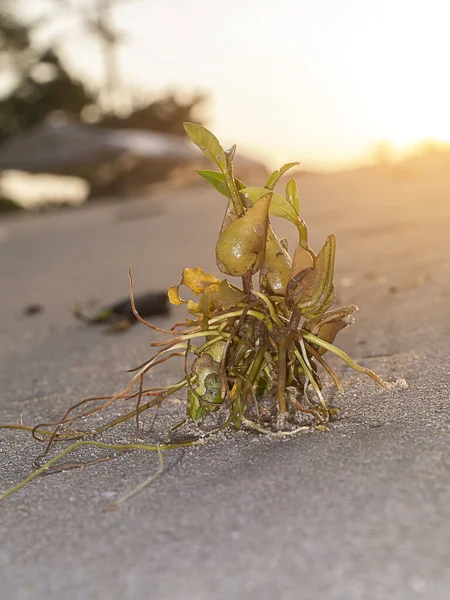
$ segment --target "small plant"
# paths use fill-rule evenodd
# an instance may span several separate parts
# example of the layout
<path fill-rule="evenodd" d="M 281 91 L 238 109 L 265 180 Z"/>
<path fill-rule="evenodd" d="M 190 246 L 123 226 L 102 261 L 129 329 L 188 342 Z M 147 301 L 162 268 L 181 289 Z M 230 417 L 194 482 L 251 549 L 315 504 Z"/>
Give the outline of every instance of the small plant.
<path fill-rule="evenodd" d="M 161 450 L 194 444 L 205 437 L 205 433 L 178 440 L 172 438 L 174 432 L 185 424 L 215 417 L 213 433 L 231 428 L 278 435 L 290 435 L 316 427 L 323 427 L 339 410 L 328 406 L 322 392 L 321 369 L 342 392 L 342 383 L 325 357 L 326 353 L 335 354 L 356 371 L 366 374 L 381 385 L 386 385 L 375 373 L 357 364 L 344 352 L 334 345 L 335 336 L 353 321 L 354 305 L 331 310 L 335 297 L 334 275 L 335 236 L 330 234 L 317 255 L 309 245 L 307 225 L 300 216 L 300 202 L 295 179 L 288 180 L 284 196 L 274 191 L 282 176 L 299 163 L 288 163 L 272 174 L 262 187 L 248 187 L 233 176 L 234 146 L 226 152 L 212 133 L 197 124 L 185 123 L 186 134 L 219 169 L 198 171 L 199 175 L 227 199 L 225 213 L 215 250 L 217 265 L 225 278 L 206 273 L 199 267 L 184 269 L 180 283 L 168 290 L 169 301 L 175 305 L 185 305 L 190 316 L 166 331 L 145 321 L 135 310 L 133 284 L 130 270 L 130 292 L 132 309 L 137 319 L 153 330 L 169 336 L 165 341 L 149 344 L 157 350 L 145 363 L 137 367 L 128 385 L 113 396 L 88 398 L 71 407 L 58 422 L 29 427 L 22 424 L 2 427 L 30 430 L 35 438 L 46 444 L 44 457 L 55 443 L 71 441 L 70 445 L 43 465 L 17 486 L 4 493 L 1 499 L 43 472 L 76 466 L 81 463 L 60 466 L 61 459 L 81 445 L 92 445 L 121 452 L 137 449 L 158 451 L 161 460 Z M 161 406 L 165 399 L 183 389 L 187 391 L 187 418 L 172 427 L 167 443 L 149 446 L 139 442 L 140 431 L 139 416 L 150 408 Z M 177 383 L 162 388 L 144 388 L 145 375 L 157 365 L 176 357 L 184 358 L 184 374 Z M 107 410 L 116 400 L 134 400 L 137 405 L 126 414 L 95 428 L 78 429 L 78 423 L 95 413 Z M 130 419 L 136 419 L 135 441 L 129 444 L 112 445 L 98 440 L 102 433 Z M 290 257 L 286 240 L 278 238 L 271 225 L 270 215 L 281 217 L 296 225 L 299 241 Z M 183 300 L 183 286 L 198 298 Z M 241 286 L 228 278 L 240 278 Z"/>

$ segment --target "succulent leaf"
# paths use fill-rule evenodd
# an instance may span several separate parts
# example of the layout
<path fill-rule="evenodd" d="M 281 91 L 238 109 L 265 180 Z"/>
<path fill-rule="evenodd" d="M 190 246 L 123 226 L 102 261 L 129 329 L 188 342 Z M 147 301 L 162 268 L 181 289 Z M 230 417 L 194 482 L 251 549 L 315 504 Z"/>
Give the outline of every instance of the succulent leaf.
<path fill-rule="evenodd" d="M 297 184 L 295 179 L 290 179 L 286 186 L 286 198 L 291 205 L 294 209 L 298 217 L 300 214 L 300 202 L 298 192 Z"/>
<path fill-rule="evenodd" d="M 276 185 L 281 177 L 290 169 L 301 164 L 298 162 L 291 162 L 284 165 L 278 170 L 274 171 L 269 177 L 264 186 L 267 189 L 273 190 Z"/>
<path fill-rule="evenodd" d="M 268 192 L 262 197 L 240 217 L 233 218 L 232 207 L 228 207 L 216 247 L 216 261 L 219 269 L 226 274 L 238 277 L 258 272 L 263 263 L 268 224 L 268 213 L 272 192 Z"/>
<path fill-rule="evenodd" d="M 260 271 L 260 288 L 262 292 L 272 293 L 276 295 L 284 295 L 289 278 L 292 266 L 290 256 L 274 232 L 271 226 L 269 225 L 267 233 L 266 247 L 263 266 Z"/>
<path fill-rule="evenodd" d="M 286 297 L 286 305 L 292 309 L 295 305 L 299 310 L 310 309 L 316 312 L 327 300 L 332 290 L 335 252 L 335 236 L 332 234 L 327 237 L 326 241 L 318 256 L 314 258 L 312 267 L 308 267 L 294 274 L 287 286 Z M 306 254 L 302 253 L 302 258 L 306 258 Z"/>

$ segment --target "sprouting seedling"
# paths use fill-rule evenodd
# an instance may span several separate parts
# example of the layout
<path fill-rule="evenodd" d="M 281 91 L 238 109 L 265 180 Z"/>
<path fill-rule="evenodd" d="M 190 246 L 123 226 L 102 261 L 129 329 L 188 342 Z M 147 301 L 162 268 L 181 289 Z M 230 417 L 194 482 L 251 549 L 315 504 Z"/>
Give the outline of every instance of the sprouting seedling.
<path fill-rule="evenodd" d="M 336 242 L 334 235 L 330 234 L 317 255 L 309 245 L 307 226 L 301 216 L 301 203 L 295 179 L 287 181 L 285 196 L 274 190 L 286 172 L 299 163 L 288 163 L 270 175 L 262 187 L 249 187 L 234 177 L 233 163 L 236 147 L 224 150 L 215 136 L 204 127 L 186 122 L 185 128 L 188 135 L 218 170 L 200 170 L 199 175 L 226 198 L 224 217 L 215 250 L 217 266 L 225 277 L 206 273 L 199 267 L 184 269 L 180 283 L 167 291 L 172 305 L 185 305 L 189 316 L 166 331 L 145 321 L 136 310 L 130 269 L 130 294 L 133 313 L 140 322 L 169 339 L 150 343 L 155 353 L 135 370 L 128 385 L 114 395 L 87 398 L 70 408 L 57 422 L 28 426 L 22 424 L 0 425 L 4 428 L 26 430 L 46 446 L 34 471 L 29 477 L 0 496 L 0 500 L 44 472 L 71 468 L 85 463 L 61 463 L 62 459 L 80 447 L 90 445 L 108 449 L 117 453 L 133 450 L 157 451 L 160 459 L 159 473 L 162 469 L 162 451 L 198 443 L 205 435 L 175 438 L 188 421 L 200 422 L 221 415 L 213 432 L 231 428 L 281 436 L 324 426 L 338 410 L 328 406 L 324 397 L 321 371 L 329 376 L 340 392 L 343 388 L 340 378 L 325 358 L 327 352 L 336 355 L 354 370 L 367 375 L 381 385 L 386 385 L 375 373 L 357 364 L 334 344 L 337 333 L 353 322 L 354 305 L 330 310 L 335 300 L 334 269 Z M 186 418 L 172 427 L 166 444 L 140 444 L 140 418 L 146 411 L 160 407 L 171 395 L 186 391 Z M 146 374 L 159 364 L 178 357 L 183 358 L 183 369 L 179 381 L 164 387 L 146 388 L 145 381 Z M 103 433 L 129 420 L 136 420 L 135 439 L 128 444 L 107 444 L 98 440 Z M 288 253 L 286 241 L 277 237 L 270 220 L 271 214 L 283 218 L 296 225 L 298 241 L 292 256 Z M 122 416 L 113 418 L 100 426 L 89 425 L 89 418 L 100 412 L 105 413 L 119 400 L 136 401 L 135 407 Z M 42 465 L 52 447 L 64 443 L 71 444 Z M 183 299 L 183 287 L 198 297 L 196 301 Z M 127 496 L 142 488 L 142 484 Z"/>

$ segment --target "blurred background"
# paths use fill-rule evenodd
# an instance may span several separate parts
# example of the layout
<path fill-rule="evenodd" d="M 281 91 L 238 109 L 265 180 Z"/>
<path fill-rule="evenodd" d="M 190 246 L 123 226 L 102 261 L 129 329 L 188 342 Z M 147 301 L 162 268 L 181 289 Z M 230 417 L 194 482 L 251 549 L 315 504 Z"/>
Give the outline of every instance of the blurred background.
<path fill-rule="evenodd" d="M 419 171 L 443 175 L 450 165 L 450 80 L 448 73 L 450 8 L 446 0 L 318 0 L 311 2 L 300 0 L 229 0 L 225 3 L 194 0 L 0 0 L 0 211 L 4 213 L 27 208 L 49 209 L 107 198 L 127 198 L 148 195 L 163 183 L 176 187 L 193 185 L 192 167 L 203 160 L 184 138 L 182 121 L 195 120 L 209 126 L 226 146 L 237 142 L 241 158 L 238 168 L 240 176 L 255 180 L 287 161 L 300 160 L 303 173 L 347 171 L 371 166 L 386 169 L 395 178 L 409 178 Z"/>
<path fill-rule="evenodd" d="M 342 397 L 324 382 L 327 401 L 343 410 L 332 432 L 291 438 L 289 443 L 227 435 L 167 463 L 170 472 L 115 516 L 98 511 L 117 494 L 122 495 L 154 472 L 147 456 L 126 453 L 117 460 L 42 479 L 19 493 L 0 523 L 3 598 L 42 599 L 107 598 L 168 598 L 246 598 L 447 599 L 449 586 L 449 491 L 450 197 L 450 0 L 0 0 L 0 422 L 52 422 L 83 397 L 115 393 L 129 382 L 127 370 L 147 360 L 157 334 L 142 326 L 125 328 L 136 320 L 130 311 L 128 269 L 131 263 L 139 312 L 164 329 L 183 318 L 183 307 L 168 307 L 167 288 L 179 282 L 183 268 L 199 266 L 218 275 L 214 250 L 227 201 L 195 173 L 195 168 L 213 168 L 184 136 L 183 121 L 194 120 L 210 128 L 226 148 L 237 143 L 236 175 L 248 185 L 263 185 L 268 174 L 286 162 L 301 161 L 287 176 L 296 178 L 311 245 L 318 252 L 329 233 L 336 233 L 336 305 L 360 305 L 356 324 L 338 337 L 338 345 L 360 363 L 391 382 L 407 381 L 384 393 L 338 360 L 330 359 L 347 391 Z M 3 429 L 0 435 L 0 489 L 27 477 L 38 450 L 31 441 Z M 149 441 L 183 417 L 185 393 L 143 420 L 143 438 Z M 183 363 L 166 361 L 148 376 L 149 387 L 179 380 Z M 299 238 L 294 225 L 276 217 L 271 220 L 277 235 L 287 237 L 291 254 Z M 129 410 L 126 404 L 114 405 L 117 416 Z M 125 440 L 121 432 L 105 440 Z M 276 188 L 283 194 L 287 177 Z"/>

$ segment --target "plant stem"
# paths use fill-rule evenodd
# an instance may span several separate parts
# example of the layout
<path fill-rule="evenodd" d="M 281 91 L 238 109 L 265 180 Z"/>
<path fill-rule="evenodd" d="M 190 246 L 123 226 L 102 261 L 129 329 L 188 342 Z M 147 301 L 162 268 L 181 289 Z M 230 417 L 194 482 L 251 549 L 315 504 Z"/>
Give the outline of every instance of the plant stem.
<path fill-rule="evenodd" d="M 325 412 L 327 412 L 328 408 L 322 394 L 319 386 L 317 382 L 314 377 L 313 372 L 296 347 L 294 345 L 294 353 L 298 360 L 307 378 L 311 384 L 317 395 Z"/>
<path fill-rule="evenodd" d="M 241 427 L 242 421 L 241 392 L 242 394 L 242 382 L 238 381 L 234 390 L 234 394 L 230 392 L 230 398 L 232 402 L 231 406 L 230 419 L 232 416 L 232 421 L 237 431 L 239 431 Z"/>
<path fill-rule="evenodd" d="M 333 380 L 339 392 L 343 393 L 343 387 L 341 382 L 339 378 L 334 370 L 322 356 L 317 351 L 314 347 L 306 343 L 305 346 L 308 352 L 317 360 L 330 376 Z"/>
<path fill-rule="evenodd" d="M 18 484 L 8 489 L 0 495 L 0 502 L 14 492 L 20 489 L 40 475 L 49 470 L 51 466 L 59 461 L 72 451 L 82 446 L 90 446 L 119 451 L 138 450 L 157 451 L 158 453 L 162 450 L 174 449 L 186 446 L 192 446 L 194 442 L 179 442 L 175 444 L 168 444 L 148 445 L 132 443 L 130 444 L 109 444 L 100 442 L 80 440 L 72 444 L 60 453 L 32 473 Z"/>
<path fill-rule="evenodd" d="M 292 313 L 289 323 L 289 328 L 291 332 L 297 332 L 298 330 L 301 318 L 301 311 L 299 310 L 297 306 L 295 306 Z"/>
<path fill-rule="evenodd" d="M 329 351 L 338 356 L 352 368 L 356 371 L 363 373 L 370 377 L 381 386 L 387 388 L 388 384 L 382 380 L 379 376 L 369 369 L 361 366 L 356 363 L 342 350 L 332 344 L 309 332 L 302 330 L 301 333 L 304 339 Z"/>
<path fill-rule="evenodd" d="M 263 343 L 260 347 L 254 359 L 250 370 L 248 374 L 248 378 L 254 386 L 258 382 L 259 378 L 261 372 L 264 367 L 264 363 L 265 353 L 267 349 L 267 343 Z"/>
<path fill-rule="evenodd" d="M 286 384 L 287 358 L 287 343 L 286 338 L 282 338 L 279 342 L 278 347 L 278 370 L 277 393 L 277 399 L 280 413 L 283 413 L 287 412 L 287 408 L 285 392 Z"/>
<path fill-rule="evenodd" d="M 237 217 L 240 217 L 245 211 L 240 197 L 235 184 L 233 176 L 227 171 L 224 173 L 225 181 L 229 191 L 231 200 Z"/>
<path fill-rule="evenodd" d="M 152 400 L 140 406 L 139 408 L 129 412 L 107 423 L 101 427 L 93 431 L 92 434 L 97 435 L 102 433 L 108 429 L 128 420 L 152 407 L 157 406 L 165 399 L 188 384 L 185 378 L 179 382 L 166 390 Z M 91 432 L 86 432 L 88 436 Z"/>
<path fill-rule="evenodd" d="M 282 324 L 279 318 L 276 313 L 275 309 L 272 303 L 268 297 L 264 294 L 256 290 L 253 290 L 253 294 L 259 298 L 265 303 L 269 310 L 270 315 L 275 324 L 281 328 Z"/>
<path fill-rule="evenodd" d="M 299 232 L 300 244 L 301 246 L 305 248 L 309 248 L 308 241 L 308 230 L 306 224 L 304 220 L 300 220 L 297 226 Z"/>
<path fill-rule="evenodd" d="M 246 273 L 243 277 L 242 275 L 242 280 L 243 290 L 246 295 L 250 296 L 252 292 L 252 277 L 251 273 Z"/>

